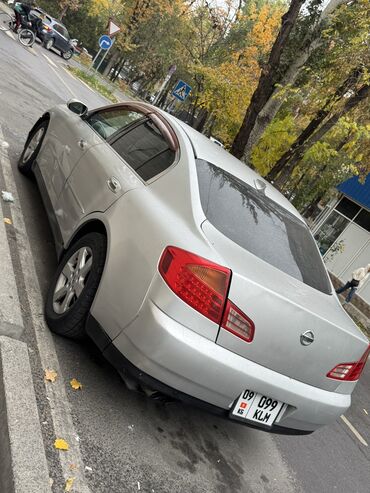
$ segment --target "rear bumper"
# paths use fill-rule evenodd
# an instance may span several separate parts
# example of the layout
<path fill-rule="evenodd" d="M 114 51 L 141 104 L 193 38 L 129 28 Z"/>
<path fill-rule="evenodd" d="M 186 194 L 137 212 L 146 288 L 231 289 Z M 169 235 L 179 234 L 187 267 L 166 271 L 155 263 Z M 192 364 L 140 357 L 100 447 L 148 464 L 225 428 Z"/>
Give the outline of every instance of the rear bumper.
<path fill-rule="evenodd" d="M 351 396 L 323 390 L 300 382 L 270 370 L 229 351 L 178 323 L 157 307 L 152 301 L 147 299 L 141 309 L 136 319 L 110 343 L 106 339 L 104 354 L 118 369 L 126 368 L 135 376 L 154 388 L 185 401 L 189 401 L 227 417 L 234 402 L 243 391 L 247 388 L 287 403 L 288 407 L 272 428 L 266 430 L 279 433 L 303 434 L 312 432 L 324 425 L 331 423 L 347 410 L 351 402 Z M 256 428 L 267 429 L 263 425 Z"/>

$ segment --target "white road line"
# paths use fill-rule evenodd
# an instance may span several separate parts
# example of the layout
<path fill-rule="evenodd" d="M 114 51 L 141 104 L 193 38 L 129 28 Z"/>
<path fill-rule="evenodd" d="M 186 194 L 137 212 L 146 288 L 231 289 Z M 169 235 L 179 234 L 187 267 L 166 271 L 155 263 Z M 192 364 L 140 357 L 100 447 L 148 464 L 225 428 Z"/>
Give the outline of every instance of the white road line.
<path fill-rule="evenodd" d="M 5 31 L 5 34 L 12 39 L 15 40 L 15 38 L 13 34 L 9 31 Z"/>
<path fill-rule="evenodd" d="M 59 451 L 59 457 L 65 480 L 72 476 L 75 477 L 74 490 L 79 493 L 91 493 L 86 481 L 84 470 L 84 465 L 71 413 L 71 408 L 67 396 L 65 385 L 65 380 L 62 375 L 52 336 L 44 321 L 41 311 L 44 303 L 42 297 L 33 259 L 30 245 L 19 200 L 19 196 L 15 183 L 14 176 L 7 152 L 3 148 L 1 164 L 7 189 L 13 194 L 16 206 L 12 208 L 13 225 L 17 230 L 17 236 L 21 265 L 32 318 L 32 324 L 34 329 L 41 362 L 43 369 L 54 369 L 58 375 L 57 380 L 53 384 L 45 382 L 46 394 L 49 402 L 55 434 L 55 438 L 64 438 L 70 446 L 68 452 Z M 76 468 L 71 471 L 70 464 L 75 464 Z M 0 140 L 2 135 L 0 127 Z"/>
<path fill-rule="evenodd" d="M 57 68 L 57 66 L 46 54 L 42 53 L 43 57 L 45 57 L 48 62 L 49 63 L 55 67 Z"/>
<path fill-rule="evenodd" d="M 52 69 L 63 84 L 68 90 L 75 99 L 76 97 L 73 91 L 60 75 L 58 73 L 56 69 L 52 66 L 49 67 Z"/>
<path fill-rule="evenodd" d="M 343 421 L 348 427 L 356 437 L 363 445 L 367 447 L 369 445 L 357 430 L 343 414 L 341 417 L 341 418 Z"/>

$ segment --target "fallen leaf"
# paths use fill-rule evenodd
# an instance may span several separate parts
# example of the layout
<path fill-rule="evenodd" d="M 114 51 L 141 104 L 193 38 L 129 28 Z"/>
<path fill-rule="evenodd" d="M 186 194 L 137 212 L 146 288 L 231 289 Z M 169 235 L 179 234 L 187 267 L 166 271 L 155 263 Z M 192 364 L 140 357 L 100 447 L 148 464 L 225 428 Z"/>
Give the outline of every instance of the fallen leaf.
<path fill-rule="evenodd" d="M 69 450 L 69 446 L 67 442 L 63 439 L 59 439 L 61 438 L 57 439 L 56 439 L 54 443 L 55 448 L 61 450 L 65 450 L 65 451 Z"/>
<path fill-rule="evenodd" d="M 77 469 L 77 465 L 75 464 L 70 464 L 69 467 L 71 470 Z"/>
<path fill-rule="evenodd" d="M 82 385 L 79 381 L 74 378 L 70 381 L 70 383 L 71 387 L 75 390 L 82 389 Z"/>
<path fill-rule="evenodd" d="M 57 372 L 56 372 L 53 370 L 46 369 L 45 372 L 44 377 L 46 381 L 55 382 L 55 381 L 57 377 Z"/>
<path fill-rule="evenodd" d="M 10 225 L 12 225 L 12 222 L 10 218 L 4 217 L 4 223 Z"/>
<path fill-rule="evenodd" d="M 72 477 L 66 480 L 65 488 L 65 492 L 70 492 L 72 490 L 73 484 L 73 483 L 75 479 L 76 478 Z"/>

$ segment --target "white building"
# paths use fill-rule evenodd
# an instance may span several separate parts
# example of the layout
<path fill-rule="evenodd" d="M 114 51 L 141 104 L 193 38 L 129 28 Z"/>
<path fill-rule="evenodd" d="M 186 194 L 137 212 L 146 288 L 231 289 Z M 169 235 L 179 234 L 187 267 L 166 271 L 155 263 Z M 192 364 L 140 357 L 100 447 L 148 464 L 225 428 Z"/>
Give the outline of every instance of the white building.
<path fill-rule="evenodd" d="M 338 199 L 327 206 L 316 220 L 313 229 L 313 233 L 318 244 L 326 265 L 330 273 L 343 284 L 350 279 L 353 271 L 370 263 L 370 173 L 363 184 L 359 183 L 358 177 L 353 177 L 337 187 L 341 193 Z M 370 278 L 365 283 L 356 293 L 361 301 L 370 305 Z"/>

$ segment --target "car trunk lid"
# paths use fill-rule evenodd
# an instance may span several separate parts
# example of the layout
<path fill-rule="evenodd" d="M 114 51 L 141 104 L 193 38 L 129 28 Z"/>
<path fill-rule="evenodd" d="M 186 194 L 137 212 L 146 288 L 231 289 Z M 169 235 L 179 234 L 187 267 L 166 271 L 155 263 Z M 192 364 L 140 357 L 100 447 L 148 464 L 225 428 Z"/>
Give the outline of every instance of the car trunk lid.
<path fill-rule="evenodd" d="M 367 346 L 366 339 L 341 307 L 335 294 L 326 294 L 285 273 L 244 249 L 225 236 L 207 221 L 202 224 L 202 230 L 224 260 L 224 264 L 232 269 L 232 278 L 228 297 L 238 307 L 255 323 L 255 334 L 252 342 L 248 343 L 221 327 L 216 340 L 217 344 L 254 362 L 299 381 L 330 391 L 335 390 L 340 382 L 326 377 L 327 373 L 339 363 L 359 361 Z M 313 336 L 314 341 L 308 343 Z"/>

